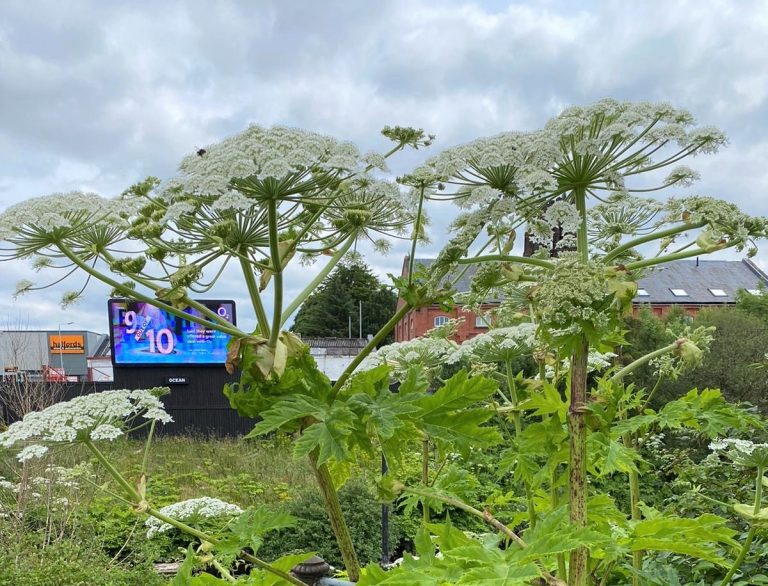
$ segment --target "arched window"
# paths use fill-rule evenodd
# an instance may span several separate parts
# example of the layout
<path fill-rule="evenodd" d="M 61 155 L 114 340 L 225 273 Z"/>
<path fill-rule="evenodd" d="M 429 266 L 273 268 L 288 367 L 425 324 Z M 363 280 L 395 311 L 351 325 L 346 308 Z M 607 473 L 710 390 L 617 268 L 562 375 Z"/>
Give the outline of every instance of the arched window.
<path fill-rule="evenodd" d="M 434 319 L 434 326 L 437 327 L 445 325 L 448 321 L 450 319 L 446 316 L 436 316 Z"/>

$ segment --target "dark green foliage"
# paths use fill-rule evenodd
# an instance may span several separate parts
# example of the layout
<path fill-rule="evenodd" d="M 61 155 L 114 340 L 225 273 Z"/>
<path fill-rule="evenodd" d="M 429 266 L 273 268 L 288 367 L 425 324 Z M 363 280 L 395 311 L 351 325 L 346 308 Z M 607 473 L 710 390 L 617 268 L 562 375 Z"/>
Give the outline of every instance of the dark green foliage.
<path fill-rule="evenodd" d="M 754 295 L 744 290 L 740 290 L 737 295 L 737 308 L 753 316 L 768 322 L 768 287 L 762 284 L 759 287 L 760 295 Z"/>
<path fill-rule="evenodd" d="M 341 264 L 327 277 L 316 291 L 300 307 L 291 330 L 307 337 L 348 337 L 350 316 L 352 337 L 357 337 L 360 331 L 359 318 L 360 302 L 362 302 L 362 337 L 377 333 L 394 314 L 397 296 L 391 289 L 380 282 L 365 264 L 352 262 Z M 393 339 L 391 333 L 384 343 L 390 343 Z"/>
<path fill-rule="evenodd" d="M 297 519 L 295 527 L 274 532 L 267 535 L 259 551 L 261 559 L 272 560 L 294 551 L 315 551 L 332 565 L 339 567 L 343 566 L 339 549 L 328 521 L 328 516 L 319 492 L 315 490 L 305 490 L 299 494 L 287 506 L 288 512 Z M 351 481 L 339 490 L 339 497 L 358 556 L 363 563 L 377 562 L 381 555 L 381 506 L 373 489 L 361 481 Z M 397 516 L 390 516 L 390 544 L 397 544 L 402 534 Z"/>
<path fill-rule="evenodd" d="M 79 586 L 93 585 L 106 586 L 160 586 L 167 582 L 152 570 L 150 563 L 134 566 L 111 563 L 111 557 L 103 552 L 98 543 L 83 536 L 77 540 L 68 539 L 53 543 L 44 549 L 40 545 L 40 539 L 34 534 L 26 534 L 20 541 L 6 542 L 0 550 L 0 586 Z"/>
<path fill-rule="evenodd" d="M 714 338 L 703 364 L 675 381 L 663 381 L 654 395 L 650 404 L 655 408 L 659 408 L 669 401 L 683 395 L 691 389 L 719 388 L 728 401 L 744 401 L 754 404 L 764 413 L 768 412 L 768 378 L 763 370 L 754 368 L 754 364 L 762 361 L 768 348 L 768 323 L 741 309 L 724 308 L 702 310 L 692 321 L 693 326 L 715 326 Z M 681 312 L 671 312 L 662 318 L 655 317 L 648 311 L 643 311 L 635 318 L 629 320 L 629 331 L 626 337 L 631 345 L 625 349 L 622 360 L 626 364 L 634 359 L 673 341 L 675 336 L 666 330 L 680 330 L 679 325 L 692 319 Z M 641 388 L 652 389 L 657 381 L 651 364 L 638 369 L 629 380 Z"/>

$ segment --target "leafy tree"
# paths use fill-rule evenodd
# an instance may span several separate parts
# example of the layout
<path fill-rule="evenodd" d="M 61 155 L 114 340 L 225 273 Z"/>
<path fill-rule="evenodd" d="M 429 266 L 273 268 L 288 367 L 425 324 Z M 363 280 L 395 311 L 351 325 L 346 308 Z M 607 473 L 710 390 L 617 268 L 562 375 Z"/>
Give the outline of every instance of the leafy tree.
<path fill-rule="evenodd" d="M 670 381 L 660 387 L 657 399 L 660 405 L 669 400 L 680 396 L 692 388 L 719 388 L 728 401 L 746 401 L 758 406 L 763 413 L 768 413 L 768 380 L 764 370 L 756 369 L 753 365 L 763 360 L 768 344 L 768 322 L 757 320 L 743 310 L 723 309 L 702 310 L 693 321 L 695 325 L 712 326 L 716 328 L 707 359 L 696 369 L 674 381 Z"/>
<path fill-rule="evenodd" d="M 742 289 L 737 294 L 737 307 L 745 312 L 768 322 L 768 287 L 761 283 L 758 290 L 759 294 L 754 294 Z"/>
<path fill-rule="evenodd" d="M 392 289 L 381 283 L 365 264 L 358 262 L 346 262 L 340 264 L 304 302 L 298 312 L 291 330 L 305 336 L 332 337 L 348 337 L 350 327 L 350 317 L 352 337 L 356 337 L 360 331 L 360 302 L 362 306 L 362 335 L 375 334 L 384 326 L 394 313 L 397 296 Z M 385 339 L 385 343 L 393 341 L 391 332 Z"/>

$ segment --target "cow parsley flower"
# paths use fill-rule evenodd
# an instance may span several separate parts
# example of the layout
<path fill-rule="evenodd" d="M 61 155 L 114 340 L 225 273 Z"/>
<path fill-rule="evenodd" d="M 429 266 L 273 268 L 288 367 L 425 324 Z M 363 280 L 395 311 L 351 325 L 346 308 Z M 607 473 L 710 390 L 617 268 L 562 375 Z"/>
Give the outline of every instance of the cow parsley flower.
<path fill-rule="evenodd" d="M 41 458 L 47 451 L 50 444 L 68 444 L 88 439 L 97 440 L 111 440 L 123 435 L 125 422 L 138 417 L 163 423 L 171 422 L 172 418 L 165 411 L 159 396 L 168 390 L 167 388 L 155 388 L 148 390 L 113 390 L 77 397 L 69 401 L 58 403 L 41 411 L 28 413 L 23 419 L 10 425 L 6 431 L 0 433 L 0 446 L 9 449 L 21 444 L 25 446 L 18 454 L 18 458 L 21 462 L 34 458 Z"/>
<path fill-rule="evenodd" d="M 244 512 L 239 506 L 212 497 L 200 497 L 175 503 L 162 508 L 158 511 L 169 518 L 189 524 L 194 524 L 206 519 L 230 519 L 238 516 Z M 147 537 L 151 538 L 156 535 L 171 530 L 173 526 L 150 516 L 145 522 L 147 529 Z"/>

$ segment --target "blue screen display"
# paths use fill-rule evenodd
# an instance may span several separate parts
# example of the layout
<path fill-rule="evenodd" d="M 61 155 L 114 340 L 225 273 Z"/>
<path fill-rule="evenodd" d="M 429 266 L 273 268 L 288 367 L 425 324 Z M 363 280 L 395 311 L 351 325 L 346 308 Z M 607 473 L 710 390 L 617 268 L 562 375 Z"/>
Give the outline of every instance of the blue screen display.
<path fill-rule="evenodd" d="M 114 364 L 123 366 L 144 365 L 222 365 L 226 362 L 227 348 L 230 336 L 189 320 L 178 317 L 145 302 L 120 299 L 109 299 L 110 331 L 112 342 L 112 359 Z M 235 301 L 221 301 L 199 300 L 203 306 L 235 325 Z M 203 318 L 202 312 L 189 307 L 184 313 Z"/>

